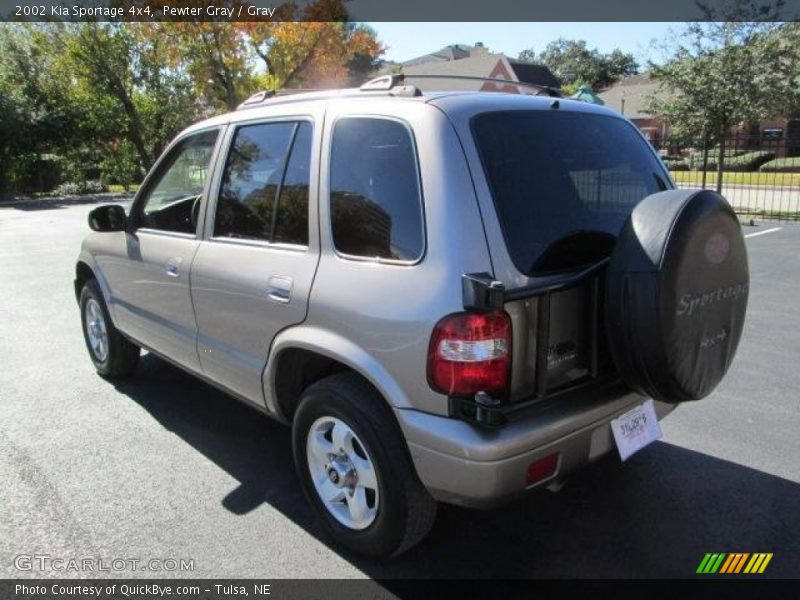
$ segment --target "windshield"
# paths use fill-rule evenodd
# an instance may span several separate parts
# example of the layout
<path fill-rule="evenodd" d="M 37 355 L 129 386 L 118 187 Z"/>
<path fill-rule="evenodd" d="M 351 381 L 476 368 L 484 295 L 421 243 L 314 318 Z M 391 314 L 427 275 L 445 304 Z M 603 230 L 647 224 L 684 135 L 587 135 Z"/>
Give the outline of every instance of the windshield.
<path fill-rule="evenodd" d="M 625 120 L 605 115 L 554 110 L 487 112 L 472 119 L 473 132 L 511 258 L 522 274 L 535 275 L 581 267 L 608 256 L 613 248 L 614 240 L 634 206 L 646 196 L 671 187 L 666 173 L 649 146 L 632 125 Z"/>

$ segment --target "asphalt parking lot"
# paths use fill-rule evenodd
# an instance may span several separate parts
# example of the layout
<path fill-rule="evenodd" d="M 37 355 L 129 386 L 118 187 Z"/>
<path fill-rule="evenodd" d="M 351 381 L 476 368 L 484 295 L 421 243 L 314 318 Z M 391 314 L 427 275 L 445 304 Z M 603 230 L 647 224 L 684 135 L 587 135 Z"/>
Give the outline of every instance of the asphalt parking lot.
<path fill-rule="evenodd" d="M 605 459 L 577 475 L 558 493 L 543 492 L 491 513 L 444 507 L 431 534 L 418 548 L 390 562 L 370 562 L 339 551 L 322 535 L 294 477 L 288 430 L 152 356 L 143 357 L 136 377 L 115 385 L 96 376 L 84 349 L 72 284 L 74 264 L 91 204 L 57 205 L 42 202 L 0 209 L 0 577 L 145 576 L 302 578 L 511 577 L 691 577 L 706 552 L 774 552 L 765 577 L 799 577 L 800 569 L 800 225 L 768 222 L 745 228 L 748 237 L 752 282 L 748 318 L 740 349 L 729 376 L 709 399 L 680 407 L 662 423 L 664 438 L 621 465 L 616 456 Z M 37 554 L 66 558 L 194 559 L 193 572 L 132 571 L 88 573 L 18 570 L 14 557 Z"/>

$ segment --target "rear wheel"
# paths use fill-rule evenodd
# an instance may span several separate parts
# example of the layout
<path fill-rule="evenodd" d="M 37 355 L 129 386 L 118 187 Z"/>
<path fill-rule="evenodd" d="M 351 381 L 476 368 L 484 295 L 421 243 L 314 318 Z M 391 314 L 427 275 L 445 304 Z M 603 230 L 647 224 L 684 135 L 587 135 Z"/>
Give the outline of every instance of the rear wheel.
<path fill-rule="evenodd" d="M 295 463 L 305 494 L 328 531 L 337 542 L 359 553 L 374 556 L 387 556 L 401 553 L 417 543 L 426 535 L 435 520 L 436 503 L 419 480 L 401 433 L 385 401 L 371 385 L 356 374 L 344 373 L 326 378 L 309 387 L 303 395 L 293 422 L 293 444 Z"/>
<path fill-rule="evenodd" d="M 110 318 L 104 299 L 95 279 L 91 279 L 85 283 L 80 296 L 80 305 L 84 337 L 90 357 L 98 373 L 104 377 L 115 378 L 128 376 L 135 370 L 140 354 L 140 348 L 125 338 L 114 326 Z"/>

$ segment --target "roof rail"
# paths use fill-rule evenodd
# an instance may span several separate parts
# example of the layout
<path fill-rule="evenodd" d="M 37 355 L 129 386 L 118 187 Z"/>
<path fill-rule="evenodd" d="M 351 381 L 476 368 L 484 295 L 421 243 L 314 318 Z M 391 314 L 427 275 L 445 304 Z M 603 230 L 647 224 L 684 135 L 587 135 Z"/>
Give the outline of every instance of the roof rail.
<path fill-rule="evenodd" d="M 421 91 L 412 85 L 396 85 L 402 80 L 402 76 L 398 78 L 394 76 L 382 76 L 366 83 L 359 88 L 306 89 L 288 89 L 259 91 L 251 96 L 239 105 L 236 110 L 241 110 L 260 106 L 269 101 L 279 103 L 281 98 L 286 98 L 282 102 L 291 102 L 295 100 L 286 97 L 300 95 L 307 95 L 303 98 L 297 98 L 297 100 L 312 99 L 318 99 L 330 97 L 358 96 L 365 92 L 371 95 L 379 95 L 385 93 L 391 96 L 413 97 L 422 95 Z"/>
<path fill-rule="evenodd" d="M 383 92 L 391 96 L 408 97 L 422 96 L 422 91 L 414 85 L 405 85 L 406 79 L 444 79 L 488 82 L 525 87 L 536 90 L 536 95 L 542 95 L 561 98 L 562 94 L 558 90 L 542 85 L 496 78 L 460 75 L 449 75 L 392 73 L 379 76 L 366 82 L 356 89 L 288 89 L 260 91 L 252 95 L 238 106 L 237 110 L 257 107 L 268 101 L 284 97 L 307 93 L 316 98 L 341 95 L 359 95 L 363 93 L 375 94 L 379 95 Z"/>
<path fill-rule="evenodd" d="M 268 90 L 260 91 L 252 95 L 243 102 L 237 106 L 237 110 L 254 107 L 263 103 L 268 100 L 278 97 L 282 97 L 314 92 L 331 91 L 333 90 L 328 90 L 309 88 L 305 89 L 301 88 L 296 88 L 292 89 Z"/>

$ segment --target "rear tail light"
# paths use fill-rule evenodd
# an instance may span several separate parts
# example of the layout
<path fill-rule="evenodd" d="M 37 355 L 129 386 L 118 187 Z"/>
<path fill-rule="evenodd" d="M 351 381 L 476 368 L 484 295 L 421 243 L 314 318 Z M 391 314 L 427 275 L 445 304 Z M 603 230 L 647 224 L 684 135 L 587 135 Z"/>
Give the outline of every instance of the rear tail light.
<path fill-rule="evenodd" d="M 503 310 L 487 313 L 461 313 L 445 317 L 434 328 L 428 352 L 428 384 L 438 392 L 456 396 L 470 396 L 480 391 L 491 392 L 505 392 L 508 385 L 511 361 L 511 324 L 509 316 Z"/>

